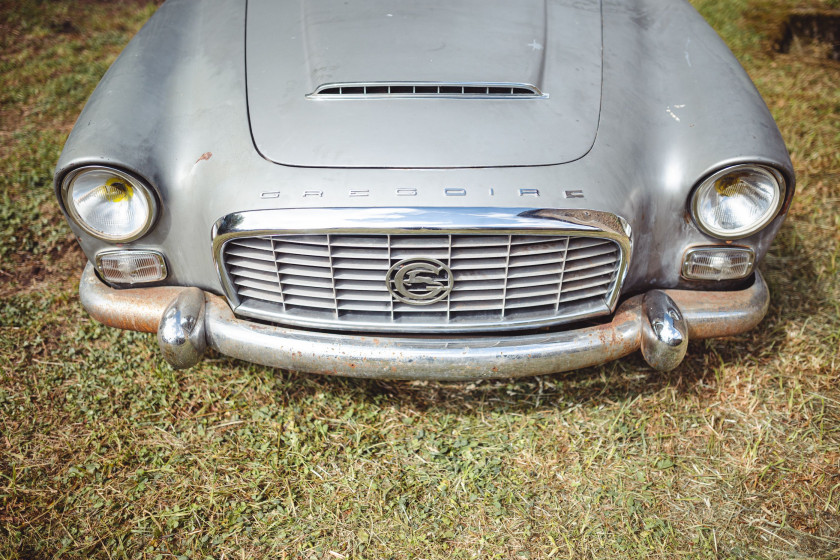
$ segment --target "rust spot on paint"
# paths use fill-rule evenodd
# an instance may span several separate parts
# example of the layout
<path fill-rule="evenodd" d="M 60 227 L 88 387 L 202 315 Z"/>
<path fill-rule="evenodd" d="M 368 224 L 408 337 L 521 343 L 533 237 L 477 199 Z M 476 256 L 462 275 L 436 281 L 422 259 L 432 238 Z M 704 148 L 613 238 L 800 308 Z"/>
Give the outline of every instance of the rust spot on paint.
<path fill-rule="evenodd" d="M 201 161 L 205 161 L 210 159 L 211 158 L 213 154 L 211 154 L 213 153 L 208 151 L 203 154 L 197 159 L 195 163 L 197 164 Z"/>

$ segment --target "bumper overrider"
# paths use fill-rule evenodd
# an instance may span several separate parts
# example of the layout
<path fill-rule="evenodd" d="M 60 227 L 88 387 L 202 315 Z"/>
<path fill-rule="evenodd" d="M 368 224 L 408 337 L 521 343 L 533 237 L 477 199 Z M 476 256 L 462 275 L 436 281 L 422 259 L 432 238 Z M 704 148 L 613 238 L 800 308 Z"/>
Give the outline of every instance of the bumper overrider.
<path fill-rule="evenodd" d="M 401 336 L 338 334 L 277 326 L 238 319 L 224 298 L 193 287 L 155 287 L 113 290 L 98 278 L 91 263 L 87 265 L 80 281 L 80 298 L 85 309 L 98 321 L 108 326 L 156 334 L 164 357 L 174 368 L 187 368 L 199 362 L 208 346 L 224 355 L 272 367 L 298 371 L 369 378 L 457 380 L 514 377 L 562 372 L 602 364 L 641 350 L 646 362 L 658 370 L 673 370 L 684 357 L 689 340 L 735 335 L 755 327 L 768 311 L 769 289 L 758 271 L 750 288 L 734 291 L 653 290 L 623 301 L 608 321 L 592 326 L 535 334 L 509 335 Z"/>

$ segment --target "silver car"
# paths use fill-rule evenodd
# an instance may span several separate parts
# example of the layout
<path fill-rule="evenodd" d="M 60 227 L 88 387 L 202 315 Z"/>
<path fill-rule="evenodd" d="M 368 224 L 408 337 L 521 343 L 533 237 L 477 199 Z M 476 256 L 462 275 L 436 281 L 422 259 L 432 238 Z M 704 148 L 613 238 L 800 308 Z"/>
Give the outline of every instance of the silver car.
<path fill-rule="evenodd" d="M 682 362 L 689 340 L 737 334 L 755 326 L 766 313 L 770 294 L 757 266 L 782 223 L 794 191 L 794 174 L 784 143 L 762 99 L 727 47 L 687 2 L 669 0 L 428 0 L 423 2 L 320 0 L 171 0 L 162 6 L 105 75 L 79 118 L 56 167 L 55 189 L 62 208 L 89 261 L 79 285 L 82 305 L 105 325 L 156 333 L 164 358 L 176 368 L 198 363 L 208 346 L 228 356 L 285 369 L 364 377 L 461 379 L 545 374 L 600 364 L 640 350 L 650 366 L 667 371 Z"/>

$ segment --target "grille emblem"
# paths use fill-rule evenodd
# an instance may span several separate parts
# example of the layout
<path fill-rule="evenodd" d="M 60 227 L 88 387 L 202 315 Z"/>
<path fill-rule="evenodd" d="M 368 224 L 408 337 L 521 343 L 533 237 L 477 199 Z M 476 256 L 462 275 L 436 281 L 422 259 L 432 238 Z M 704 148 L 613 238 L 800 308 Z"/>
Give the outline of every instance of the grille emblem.
<path fill-rule="evenodd" d="M 428 305 L 439 301 L 447 297 L 452 290 L 454 284 L 452 272 L 447 265 L 435 259 L 427 258 L 409 258 L 398 262 L 389 269 L 386 278 L 386 286 L 394 298 L 404 303 L 414 305 Z"/>

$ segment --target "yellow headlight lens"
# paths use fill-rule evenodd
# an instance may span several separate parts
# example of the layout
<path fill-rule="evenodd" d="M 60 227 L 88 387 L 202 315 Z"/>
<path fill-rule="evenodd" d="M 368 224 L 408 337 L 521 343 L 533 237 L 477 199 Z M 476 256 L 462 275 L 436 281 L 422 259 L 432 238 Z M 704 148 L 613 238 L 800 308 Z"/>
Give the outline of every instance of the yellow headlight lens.
<path fill-rule="evenodd" d="M 96 188 L 96 194 L 109 202 L 119 203 L 131 199 L 134 195 L 133 188 L 125 180 L 115 177 L 111 177 L 102 185 Z"/>
<path fill-rule="evenodd" d="M 70 173 L 64 183 L 64 201 L 69 213 L 80 226 L 93 235 L 105 240 L 122 242 L 134 240 L 145 234 L 152 225 L 156 212 L 155 200 L 150 190 L 138 179 L 122 171 L 103 167 L 85 167 Z"/>
<path fill-rule="evenodd" d="M 696 223 L 705 233 L 721 239 L 734 239 L 746 237 L 764 228 L 777 214 L 784 200 L 785 190 L 784 180 L 779 172 L 767 167 L 756 165 L 737 165 L 719 171 L 703 181 L 693 194 L 691 208 Z"/>

